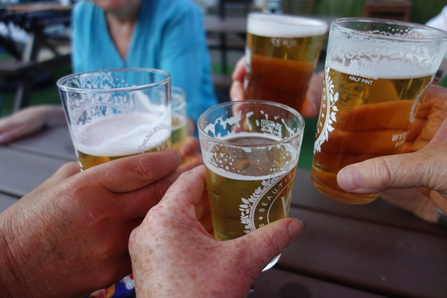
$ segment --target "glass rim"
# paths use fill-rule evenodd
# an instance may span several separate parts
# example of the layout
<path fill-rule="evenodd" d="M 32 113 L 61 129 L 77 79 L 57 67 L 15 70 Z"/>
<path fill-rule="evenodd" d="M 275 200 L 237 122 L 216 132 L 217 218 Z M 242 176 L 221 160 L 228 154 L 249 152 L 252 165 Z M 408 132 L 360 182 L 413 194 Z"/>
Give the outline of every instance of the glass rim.
<path fill-rule="evenodd" d="M 281 14 L 277 14 L 258 12 L 252 12 L 248 14 L 248 19 L 253 18 L 262 21 L 266 21 L 274 23 L 278 23 L 284 25 L 296 26 L 298 25 L 302 27 L 318 27 L 323 26 L 328 27 L 328 23 L 320 19 L 316 18 L 295 15 Z M 283 22 L 287 19 L 292 20 L 303 20 L 310 21 L 310 23 L 302 24 L 303 23 Z"/>
<path fill-rule="evenodd" d="M 148 88 L 156 86 L 160 86 L 166 84 L 170 82 L 171 76 L 168 72 L 161 70 L 157 69 L 145 68 L 113 68 L 109 69 L 104 69 L 94 70 L 76 73 L 70 74 L 63 77 L 57 80 L 56 84 L 59 89 L 67 92 L 84 93 L 114 92 L 126 92 L 139 90 Z M 65 82 L 69 80 L 79 76 L 89 74 L 100 73 L 102 72 L 125 72 L 130 73 L 130 72 L 153 73 L 160 74 L 165 76 L 165 78 L 156 82 L 151 83 L 147 84 L 127 87 L 114 88 L 104 89 L 96 89 L 94 88 L 90 89 L 71 87 L 64 85 Z"/>
<path fill-rule="evenodd" d="M 230 101 L 221 103 L 210 108 L 203 112 L 199 117 L 197 121 L 197 125 L 199 136 L 202 135 L 221 144 L 224 144 L 232 147 L 251 148 L 273 146 L 280 144 L 287 143 L 292 141 L 302 135 L 304 131 L 305 125 L 305 121 L 302 115 L 294 109 L 286 105 L 272 101 L 260 100 L 246 99 L 248 100 Z M 298 119 L 299 126 L 297 130 L 291 136 L 287 137 L 281 139 L 267 144 L 257 145 L 252 145 L 242 144 L 235 142 L 231 142 L 214 137 L 207 134 L 201 126 L 200 124 L 203 120 L 206 114 L 220 107 L 233 106 L 240 103 L 253 104 L 259 104 L 278 107 L 288 111 L 294 116 Z"/>
<path fill-rule="evenodd" d="M 447 39 L 447 31 L 433 27 L 422 24 L 415 23 L 395 20 L 375 18 L 351 17 L 345 17 L 336 19 L 332 22 L 331 26 L 335 27 L 339 30 L 345 32 L 354 32 L 358 34 L 365 35 L 377 38 L 390 39 L 395 40 L 425 42 L 430 42 L 439 41 Z M 423 29 L 432 32 L 436 32 L 439 36 L 425 36 L 417 39 L 413 37 L 394 35 L 383 35 L 370 32 L 366 31 L 359 30 L 347 27 L 343 25 L 348 23 L 371 23 L 384 24 L 404 26 L 408 28 Z"/>

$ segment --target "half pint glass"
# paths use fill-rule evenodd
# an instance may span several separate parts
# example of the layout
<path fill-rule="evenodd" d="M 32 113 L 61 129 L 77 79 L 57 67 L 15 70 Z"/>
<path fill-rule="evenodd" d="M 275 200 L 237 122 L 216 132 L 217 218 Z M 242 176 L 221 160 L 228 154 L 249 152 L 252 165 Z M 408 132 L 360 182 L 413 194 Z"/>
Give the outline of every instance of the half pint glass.
<path fill-rule="evenodd" d="M 269 100 L 282 103 L 302 112 L 304 99 L 319 56 L 322 44 L 328 27 L 326 23 L 319 20 L 303 17 L 284 15 L 257 13 L 248 14 L 246 53 L 246 75 L 244 85 L 246 99 L 252 99 Z"/>
<path fill-rule="evenodd" d="M 375 157 L 399 153 L 405 141 L 425 94 L 444 56 L 447 46 L 447 32 L 417 24 L 382 20 L 351 18 L 345 18 L 334 21 L 331 26 L 325 68 L 325 77 L 316 137 L 312 170 L 312 181 L 318 190 L 332 199 L 345 203 L 360 204 L 371 202 L 378 197 L 379 193 L 363 195 L 343 192 L 337 184 L 336 177 L 339 170 L 347 165 Z"/>
<path fill-rule="evenodd" d="M 73 143 L 77 153 L 78 160 L 83 170 L 108 161 L 127 156 L 153 151 L 160 151 L 171 146 L 171 112 L 170 97 L 171 91 L 170 80 L 171 76 L 166 72 L 153 69 L 108 69 L 74 74 L 66 76 L 58 80 L 57 84 L 66 115 Z"/>
<path fill-rule="evenodd" d="M 237 238 L 253 231 L 269 223 L 287 216 L 290 206 L 292 189 L 301 146 L 304 126 L 304 120 L 298 112 L 284 105 L 267 101 L 251 100 L 223 103 L 207 110 L 199 117 L 198 124 L 199 135 L 203 158 L 206 169 L 206 176 L 215 236 L 219 240 L 227 240 Z M 269 264 L 266 270 L 276 263 L 279 256 Z"/>

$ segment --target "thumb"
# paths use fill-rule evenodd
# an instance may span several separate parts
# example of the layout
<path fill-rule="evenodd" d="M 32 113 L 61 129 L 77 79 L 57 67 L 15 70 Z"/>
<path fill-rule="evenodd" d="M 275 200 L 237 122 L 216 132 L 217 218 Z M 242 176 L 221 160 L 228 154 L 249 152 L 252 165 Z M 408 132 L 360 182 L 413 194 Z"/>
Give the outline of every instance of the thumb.
<path fill-rule="evenodd" d="M 447 138 L 444 141 L 430 148 L 411 153 L 386 156 L 371 159 L 363 162 L 350 165 L 342 169 L 337 176 L 337 181 L 340 187 L 347 192 L 360 193 L 371 193 L 380 192 L 392 188 L 401 188 L 424 187 L 437 191 L 442 195 L 447 198 L 447 183 L 444 182 L 447 175 L 447 156 L 444 149 L 447 145 Z"/>
<path fill-rule="evenodd" d="M 247 265 L 246 268 L 253 268 L 257 270 L 256 274 L 258 274 L 271 260 L 277 256 L 300 234 L 303 228 L 302 224 L 299 220 L 292 218 L 283 218 L 283 219 L 276 221 L 254 231 L 243 237 L 234 240 L 246 241 L 244 245 L 250 253 L 244 257 L 244 261 Z"/>

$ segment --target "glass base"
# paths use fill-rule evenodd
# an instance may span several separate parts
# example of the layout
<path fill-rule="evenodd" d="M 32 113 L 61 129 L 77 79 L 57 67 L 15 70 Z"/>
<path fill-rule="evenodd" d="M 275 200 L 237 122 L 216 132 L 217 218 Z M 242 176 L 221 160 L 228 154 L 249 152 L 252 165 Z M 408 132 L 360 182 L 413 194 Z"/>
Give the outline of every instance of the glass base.
<path fill-rule="evenodd" d="M 274 258 L 262 271 L 263 272 L 273 267 L 278 261 L 281 255 L 280 253 L 279 255 Z"/>
<path fill-rule="evenodd" d="M 357 205 L 370 203 L 376 200 L 380 195 L 380 193 L 368 194 L 360 194 L 348 193 L 341 190 L 337 190 L 327 187 L 319 182 L 319 181 L 312 176 L 312 182 L 318 191 L 333 200 L 344 203 L 349 204 Z"/>

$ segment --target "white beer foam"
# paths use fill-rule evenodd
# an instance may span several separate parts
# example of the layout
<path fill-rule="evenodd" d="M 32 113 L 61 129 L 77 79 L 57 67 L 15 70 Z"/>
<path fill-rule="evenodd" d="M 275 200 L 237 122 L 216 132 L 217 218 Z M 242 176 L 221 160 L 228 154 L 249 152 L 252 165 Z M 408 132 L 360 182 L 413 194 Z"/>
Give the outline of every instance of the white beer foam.
<path fill-rule="evenodd" d="M 319 36 L 324 34 L 327 32 L 328 26 L 324 21 L 308 18 L 295 16 L 268 14 L 254 13 L 249 15 L 247 26 L 247 32 L 255 35 L 267 37 L 274 37 L 291 38 L 304 37 Z"/>
<path fill-rule="evenodd" d="M 283 167 L 280 171 L 276 171 L 269 175 L 259 176 L 251 176 L 238 174 L 233 172 L 227 171 L 223 168 L 217 167 L 211 163 L 213 156 L 219 163 L 219 160 L 226 160 L 228 156 L 222 155 L 217 155 L 214 153 L 206 150 L 202 150 L 202 154 L 204 163 L 210 170 L 217 174 L 226 178 L 237 180 L 246 181 L 263 180 L 270 179 L 273 177 L 281 175 L 288 172 L 297 165 L 298 160 L 294 160 L 291 158 L 289 162 L 285 163 Z M 257 133 L 241 132 L 243 133 L 236 133 L 230 134 L 224 137 L 220 137 L 217 139 L 224 141 L 237 137 L 237 138 L 244 137 L 257 137 L 273 139 L 280 141 L 281 139 L 269 134 Z M 245 147 L 244 150 L 253 156 L 249 159 L 257 160 L 256 153 L 249 147 Z M 269 147 L 276 147 L 271 145 L 259 145 L 255 146 L 256 150 L 270 150 Z M 290 151 L 297 150 L 289 147 Z M 285 144 L 279 146 L 290 146 Z M 235 143 L 234 146 L 238 147 Z M 230 162 L 229 165 L 233 165 Z"/>
<path fill-rule="evenodd" d="M 95 120 L 92 122 L 83 126 L 77 134 L 78 138 L 74 143 L 75 148 L 84 153 L 97 156 L 119 156 L 135 154 L 141 151 L 140 145 L 144 144 L 146 138 L 156 127 L 164 124 L 170 125 L 171 122 L 170 111 L 161 117 L 157 117 L 153 115 L 141 113 L 121 114 Z M 148 150 L 162 144 L 169 136 L 168 134 L 165 139 L 160 141 L 149 148 L 144 149 Z"/>
<path fill-rule="evenodd" d="M 427 76 L 434 75 L 438 69 L 447 48 L 447 43 L 443 43 L 436 39 L 413 32 L 413 35 L 395 35 L 391 36 L 379 34 L 374 31 L 360 33 L 356 31 L 351 32 L 339 30 L 332 30 L 329 37 L 328 52 L 326 59 L 326 65 L 341 72 L 357 76 L 373 79 L 381 78 L 392 79 L 403 79 L 423 77 Z"/>
<path fill-rule="evenodd" d="M 326 59 L 326 65 L 332 69 L 339 71 L 339 72 L 370 79 L 400 79 L 419 78 L 434 75 L 438 68 L 436 65 L 431 65 L 426 68 L 414 66 L 406 69 L 402 67 L 398 68 L 393 68 L 391 64 L 384 64 L 380 66 L 375 65 L 374 69 L 370 70 L 362 69 L 350 66 L 349 62 L 342 62 Z"/>

